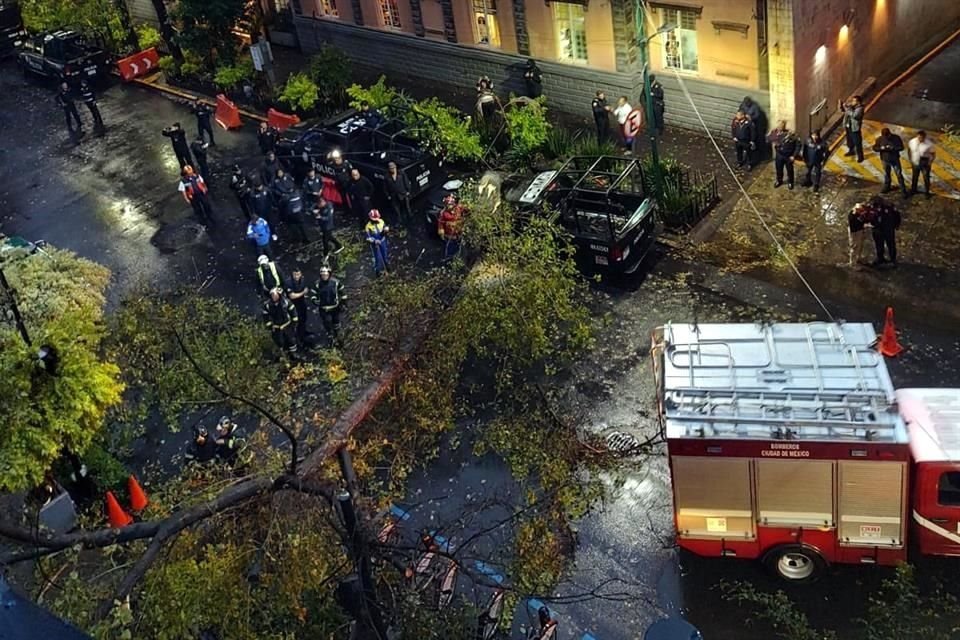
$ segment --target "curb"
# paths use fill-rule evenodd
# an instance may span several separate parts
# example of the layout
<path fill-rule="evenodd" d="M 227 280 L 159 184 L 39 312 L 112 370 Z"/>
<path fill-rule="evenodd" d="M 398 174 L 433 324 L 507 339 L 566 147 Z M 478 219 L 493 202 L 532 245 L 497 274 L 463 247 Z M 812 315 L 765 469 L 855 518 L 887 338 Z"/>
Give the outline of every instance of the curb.
<path fill-rule="evenodd" d="M 205 95 L 201 94 L 193 94 L 167 85 L 149 81 L 141 78 L 135 78 L 130 83 L 166 94 L 193 101 L 198 98 L 212 106 L 216 107 L 216 100 Z M 267 122 L 267 117 L 263 115 L 243 109 L 238 109 L 238 113 L 248 118 L 264 122 Z"/>

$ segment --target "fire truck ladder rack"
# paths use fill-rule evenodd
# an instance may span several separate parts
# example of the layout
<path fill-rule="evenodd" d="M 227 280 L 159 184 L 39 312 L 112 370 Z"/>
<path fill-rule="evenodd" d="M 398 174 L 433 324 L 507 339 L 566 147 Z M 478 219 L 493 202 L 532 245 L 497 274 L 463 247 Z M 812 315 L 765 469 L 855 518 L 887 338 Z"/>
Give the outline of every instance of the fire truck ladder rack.
<path fill-rule="evenodd" d="M 850 344 L 839 326 L 831 323 L 807 323 L 800 332 L 795 324 L 792 335 L 782 331 L 776 337 L 771 326 L 763 326 L 751 335 L 725 336 L 720 340 L 712 335 L 701 336 L 700 328 L 695 327 L 685 342 L 674 342 L 674 327 L 667 325 L 667 362 L 672 374 L 663 391 L 665 417 L 675 437 L 705 438 L 714 437 L 794 440 L 800 439 L 897 442 L 904 426 L 898 416 L 888 379 L 882 361 L 868 344 Z M 751 354 L 753 364 L 738 364 L 736 355 Z"/>

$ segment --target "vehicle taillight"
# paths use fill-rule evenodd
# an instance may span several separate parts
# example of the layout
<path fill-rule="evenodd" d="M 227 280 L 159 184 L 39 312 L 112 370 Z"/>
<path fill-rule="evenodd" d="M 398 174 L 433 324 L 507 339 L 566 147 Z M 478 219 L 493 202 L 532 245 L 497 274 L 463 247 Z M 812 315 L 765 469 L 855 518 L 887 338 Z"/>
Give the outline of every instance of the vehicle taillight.
<path fill-rule="evenodd" d="M 611 245 L 609 255 L 611 260 L 618 261 L 622 260 L 623 256 L 623 250 L 619 246 L 615 245 Z"/>

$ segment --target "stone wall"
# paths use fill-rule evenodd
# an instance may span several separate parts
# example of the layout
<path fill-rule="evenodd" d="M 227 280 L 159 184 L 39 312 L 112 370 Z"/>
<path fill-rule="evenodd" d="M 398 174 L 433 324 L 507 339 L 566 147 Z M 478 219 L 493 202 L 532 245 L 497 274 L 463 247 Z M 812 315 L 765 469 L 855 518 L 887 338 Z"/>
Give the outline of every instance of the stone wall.
<path fill-rule="evenodd" d="M 159 23 L 155 9 L 151 0 L 127 0 L 126 4 L 132 21 L 135 23 L 148 23 L 158 27 Z"/>
<path fill-rule="evenodd" d="M 301 17 L 296 19 L 300 43 L 306 55 L 323 43 L 329 43 L 345 51 L 357 65 L 367 70 L 385 74 L 399 85 L 422 83 L 473 96 L 476 79 L 483 74 L 489 76 L 502 97 L 523 91 L 521 67 L 526 57 L 486 49 L 419 38 L 412 35 L 359 27 L 330 20 Z M 597 89 L 604 89 L 612 104 L 619 95 L 627 95 L 635 106 L 639 106 L 642 80 L 639 73 L 610 72 L 546 61 L 537 61 L 543 72 L 544 93 L 550 108 L 589 119 L 591 101 Z M 748 92 L 766 110 L 770 99 L 766 92 L 744 90 L 688 79 L 684 83 L 712 131 L 726 133 L 737 105 Z M 683 94 L 677 81 L 671 74 L 662 74 L 659 78 L 665 89 L 667 106 L 666 119 L 668 125 L 700 130 L 701 126 Z"/>
<path fill-rule="evenodd" d="M 805 128 L 808 111 L 821 100 L 826 99 L 828 112 L 835 112 L 837 99 L 848 95 L 868 77 L 877 77 L 881 87 L 960 26 L 960 0 L 774 0 L 778 3 L 791 2 L 794 22 L 795 96 L 797 115 L 802 120 L 801 129 Z"/>

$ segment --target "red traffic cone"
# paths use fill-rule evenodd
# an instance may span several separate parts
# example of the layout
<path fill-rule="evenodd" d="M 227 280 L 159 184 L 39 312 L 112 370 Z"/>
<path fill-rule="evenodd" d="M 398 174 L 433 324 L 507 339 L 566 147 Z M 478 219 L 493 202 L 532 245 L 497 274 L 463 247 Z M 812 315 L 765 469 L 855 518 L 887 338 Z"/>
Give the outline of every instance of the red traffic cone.
<path fill-rule="evenodd" d="M 894 312 L 892 307 L 887 307 L 885 321 L 882 333 L 879 337 L 879 341 L 877 345 L 877 350 L 883 355 L 889 357 L 895 357 L 904 351 L 904 347 L 897 341 L 896 330 L 894 322 Z"/>
<path fill-rule="evenodd" d="M 133 518 L 122 509 L 112 492 L 108 491 L 106 494 L 106 500 L 107 512 L 109 523 L 112 528 L 121 528 L 133 523 Z"/>
<path fill-rule="evenodd" d="M 134 475 L 130 475 L 128 479 L 128 490 L 130 497 L 132 511 L 139 512 L 146 508 L 149 502 L 147 497 Z"/>

